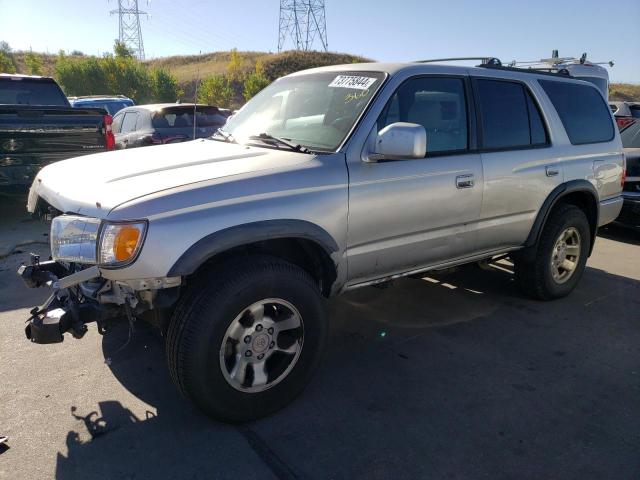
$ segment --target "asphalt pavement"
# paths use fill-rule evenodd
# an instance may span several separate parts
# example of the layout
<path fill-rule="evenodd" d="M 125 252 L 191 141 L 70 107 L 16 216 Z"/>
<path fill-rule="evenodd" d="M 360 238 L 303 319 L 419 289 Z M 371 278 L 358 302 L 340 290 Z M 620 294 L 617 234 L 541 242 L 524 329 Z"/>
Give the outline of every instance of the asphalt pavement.
<path fill-rule="evenodd" d="M 241 426 L 229 426 L 208 419 L 177 393 L 166 370 L 162 337 L 139 321 L 132 342 L 117 353 L 128 337 L 125 326 L 102 338 L 93 325 L 81 341 L 68 336 L 62 344 L 36 345 L 25 340 L 24 323 L 30 309 L 46 298 L 47 291 L 26 289 L 14 272 L 32 250 L 48 256 L 46 241 L 46 229 L 21 214 L 10 214 L 24 199 L 0 197 L 0 245 L 8 252 L 0 261 L 0 434 L 10 437 L 0 449 L 0 479 L 271 479 L 640 479 L 640 232 L 614 226 L 602 229 L 580 285 L 568 298 L 548 303 L 525 299 L 514 286 L 508 262 L 484 269 L 471 265 L 453 273 L 397 281 L 391 287 L 360 289 L 330 302 L 331 340 L 320 370 L 300 397 L 282 411 L 267 418 Z"/>

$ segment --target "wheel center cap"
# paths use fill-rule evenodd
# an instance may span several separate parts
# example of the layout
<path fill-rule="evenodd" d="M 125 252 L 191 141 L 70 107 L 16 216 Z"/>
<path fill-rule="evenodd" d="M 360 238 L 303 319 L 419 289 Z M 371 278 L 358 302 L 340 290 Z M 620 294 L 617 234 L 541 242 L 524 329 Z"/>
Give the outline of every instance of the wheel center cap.
<path fill-rule="evenodd" d="M 257 353 L 261 353 L 265 351 L 268 347 L 270 343 L 270 339 L 268 334 L 262 333 L 254 337 L 252 344 L 253 351 Z"/>

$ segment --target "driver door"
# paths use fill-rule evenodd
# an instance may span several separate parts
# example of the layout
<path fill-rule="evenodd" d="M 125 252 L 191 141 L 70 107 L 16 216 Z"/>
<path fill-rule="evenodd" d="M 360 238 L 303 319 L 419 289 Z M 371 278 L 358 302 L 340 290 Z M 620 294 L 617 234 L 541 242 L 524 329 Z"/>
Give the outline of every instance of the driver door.
<path fill-rule="evenodd" d="M 347 252 L 350 285 L 409 271 L 473 254 L 476 247 L 477 220 L 480 216 L 483 184 L 481 158 L 474 150 L 475 136 L 470 134 L 474 124 L 468 103 L 469 91 L 468 78 L 461 76 L 421 76 L 410 78 L 400 85 L 388 102 L 374 127 L 378 132 L 387 125 L 397 122 L 407 122 L 421 124 L 427 132 L 427 157 L 419 159 L 385 161 L 373 163 L 351 158 L 348 162 L 350 180 Z"/>

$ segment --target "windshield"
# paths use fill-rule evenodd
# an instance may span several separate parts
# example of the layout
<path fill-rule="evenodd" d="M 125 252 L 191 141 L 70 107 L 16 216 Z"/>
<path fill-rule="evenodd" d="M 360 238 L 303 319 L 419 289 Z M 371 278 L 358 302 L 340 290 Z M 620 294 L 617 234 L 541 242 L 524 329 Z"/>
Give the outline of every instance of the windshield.
<path fill-rule="evenodd" d="M 250 137 L 263 133 L 289 141 L 314 150 L 329 151 L 336 150 L 344 140 L 384 80 L 384 72 L 323 72 L 282 78 L 276 81 L 259 93 L 236 114 L 232 116 L 223 128 L 237 141 L 241 143 L 251 142 Z"/>

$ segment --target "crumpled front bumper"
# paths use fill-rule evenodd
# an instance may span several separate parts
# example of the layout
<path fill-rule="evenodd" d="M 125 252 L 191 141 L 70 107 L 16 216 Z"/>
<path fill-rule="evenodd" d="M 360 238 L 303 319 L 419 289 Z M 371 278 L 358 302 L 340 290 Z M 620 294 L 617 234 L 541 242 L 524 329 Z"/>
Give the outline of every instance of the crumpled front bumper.
<path fill-rule="evenodd" d="M 126 305 L 105 305 L 83 296 L 77 287 L 81 283 L 100 276 L 100 269 L 95 266 L 73 273 L 63 265 L 54 261 L 40 262 L 37 256 L 32 256 L 31 265 L 23 265 L 19 267 L 18 274 L 29 288 L 36 288 L 46 286 L 52 289 L 52 294 L 43 304 L 31 310 L 25 332 L 28 339 L 35 343 L 44 344 L 62 342 L 64 333 L 69 332 L 76 338 L 82 338 L 87 330 L 87 323 L 97 321 L 99 329 L 103 334 L 106 321 L 118 317 L 127 316 Z"/>

